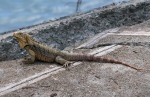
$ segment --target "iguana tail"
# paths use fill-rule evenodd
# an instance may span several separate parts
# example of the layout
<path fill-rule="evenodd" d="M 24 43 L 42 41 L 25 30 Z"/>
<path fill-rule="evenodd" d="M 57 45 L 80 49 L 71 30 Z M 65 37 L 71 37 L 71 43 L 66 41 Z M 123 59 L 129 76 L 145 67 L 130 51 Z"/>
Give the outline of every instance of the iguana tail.
<path fill-rule="evenodd" d="M 66 60 L 73 61 L 90 61 L 101 62 L 105 62 L 112 63 L 121 64 L 134 69 L 137 70 L 143 70 L 143 69 L 132 66 L 126 63 L 122 62 L 121 61 L 108 58 L 106 58 L 98 56 L 91 55 L 77 54 L 72 54 L 70 55 L 69 55 L 65 57 L 62 57 L 66 59 Z"/>

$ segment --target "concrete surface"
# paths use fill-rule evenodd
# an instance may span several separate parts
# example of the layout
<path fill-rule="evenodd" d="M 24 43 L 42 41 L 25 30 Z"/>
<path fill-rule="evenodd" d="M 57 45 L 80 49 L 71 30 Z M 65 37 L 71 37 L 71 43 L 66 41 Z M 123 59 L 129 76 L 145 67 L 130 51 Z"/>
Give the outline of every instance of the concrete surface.
<path fill-rule="evenodd" d="M 103 63 L 84 62 L 79 65 L 73 68 L 70 68 L 70 71 L 62 71 L 56 74 L 52 74 L 48 77 L 47 78 L 33 84 L 25 86 L 20 89 L 13 92 L 9 93 L 3 97 L 14 97 L 12 96 L 19 97 L 48 97 L 53 94 L 57 94 L 57 96 L 55 97 L 149 97 L 150 93 L 150 72 L 139 72 L 124 66 L 115 64 Z M 150 65 L 146 63 L 150 63 L 148 59 L 150 56 L 150 50 L 142 47 L 137 47 L 133 48 L 129 47 L 123 47 L 110 53 L 105 56 L 109 57 L 121 60 L 121 61 L 125 61 L 136 66 L 137 66 L 145 68 L 150 68 Z M 145 50 L 143 51 L 141 53 L 141 50 Z"/>
<path fill-rule="evenodd" d="M 33 65 L 20 65 L 19 62 L 21 60 L 13 60 L 8 62 L 1 62 L 0 65 L 1 71 L 0 69 L 1 74 L 0 81 L 0 93 L 1 97 L 50 97 L 48 96 L 55 97 L 149 97 L 150 93 L 150 71 L 137 71 L 125 66 L 118 64 L 107 63 L 87 62 L 77 62 L 72 65 L 69 70 L 66 70 L 60 66 L 56 64 L 37 62 Z M 124 27 L 127 29 L 121 28 L 108 30 L 91 38 L 87 41 L 85 41 L 78 45 L 74 47 L 76 48 L 69 47 L 64 50 L 77 53 L 85 53 L 93 54 L 97 56 L 102 56 L 110 58 L 119 60 L 130 64 L 134 66 L 143 68 L 150 69 L 150 59 L 149 61 L 150 54 L 150 50 L 148 47 L 136 46 L 137 47 L 131 46 L 118 46 L 114 45 L 92 49 L 78 49 L 87 44 L 93 45 L 98 43 L 102 43 L 116 41 L 116 42 L 125 41 L 142 41 L 147 42 L 150 38 L 149 30 L 148 32 L 149 27 L 147 25 L 147 29 L 140 31 L 136 28 L 137 26 L 140 30 L 139 25 L 129 27 Z M 126 30 L 130 28 L 130 31 Z"/>

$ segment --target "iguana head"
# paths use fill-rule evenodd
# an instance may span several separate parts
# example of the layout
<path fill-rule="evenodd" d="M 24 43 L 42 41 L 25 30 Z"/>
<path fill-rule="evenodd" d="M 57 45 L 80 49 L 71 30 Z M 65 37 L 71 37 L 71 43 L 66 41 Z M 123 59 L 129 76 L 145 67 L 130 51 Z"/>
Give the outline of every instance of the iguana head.
<path fill-rule="evenodd" d="M 15 37 L 16 37 L 21 47 L 23 48 L 28 45 L 31 40 L 31 38 L 28 34 L 20 32 L 17 32 L 12 35 Z"/>

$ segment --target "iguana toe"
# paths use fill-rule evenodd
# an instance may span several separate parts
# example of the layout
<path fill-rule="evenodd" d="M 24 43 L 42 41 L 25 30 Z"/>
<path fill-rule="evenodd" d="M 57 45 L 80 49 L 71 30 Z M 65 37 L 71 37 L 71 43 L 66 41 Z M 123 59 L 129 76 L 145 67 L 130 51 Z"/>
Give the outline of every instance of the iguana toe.
<path fill-rule="evenodd" d="M 69 66 L 69 65 L 73 63 L 73 62 L 68 61 L 62 66 L 66 68 Z"/>

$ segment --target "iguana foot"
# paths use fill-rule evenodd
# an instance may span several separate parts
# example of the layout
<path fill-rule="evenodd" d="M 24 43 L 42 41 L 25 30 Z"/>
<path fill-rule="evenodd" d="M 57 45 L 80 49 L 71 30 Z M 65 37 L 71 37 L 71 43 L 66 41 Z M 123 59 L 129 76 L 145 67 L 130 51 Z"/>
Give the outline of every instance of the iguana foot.
<path fill-rule="evenodd" d="M 73 62 L 68 61 L 62 66 L 66 68 L 69 66 L 69 65 L 73 63 Z"/>
<path fill-rule="evenodd" d="M 31 59 L 32 58 L 24 57 L 24 61 L 23 59 L 22 63 L 27 64 L 32 64 L 33 63 Z"/>

